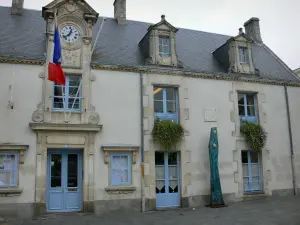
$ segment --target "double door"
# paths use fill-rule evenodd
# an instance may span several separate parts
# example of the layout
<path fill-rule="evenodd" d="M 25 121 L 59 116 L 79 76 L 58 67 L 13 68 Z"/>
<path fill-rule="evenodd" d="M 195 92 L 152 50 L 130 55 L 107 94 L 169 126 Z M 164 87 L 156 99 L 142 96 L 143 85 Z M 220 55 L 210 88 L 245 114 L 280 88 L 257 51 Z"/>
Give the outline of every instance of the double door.
<path fill-rule="evenodd" d="M 62 150 L 48 150 L 47 177 L 47 212 L 64 212 L 81 211 L 82 207 L 82 155 L 81 151 L 77 150 L 64 149 Z"/>
<path fill-rule="evenodd" d="M 179 153 L 177 152 L 170 153 L 166 152 L 155 152 L 155 160 L 156 182 L 156 207 L 159 208 L 177 207 L 180 206 L 180 164 Z"/>

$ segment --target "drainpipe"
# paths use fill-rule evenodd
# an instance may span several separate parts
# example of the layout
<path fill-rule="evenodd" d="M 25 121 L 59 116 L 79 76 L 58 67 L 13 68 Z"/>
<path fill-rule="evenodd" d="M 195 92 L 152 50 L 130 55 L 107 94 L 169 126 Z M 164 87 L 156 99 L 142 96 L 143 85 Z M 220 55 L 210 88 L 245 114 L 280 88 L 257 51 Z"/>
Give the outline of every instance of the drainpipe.
<path fill-rule="evenodd" d="M 145 195 L 144 178 L 144 131 L 143 120 L 144 116 L 143 97 L 143 75 L 141 71 L 140 74 L 140 122 L 141 146 L 141 190 L 142 208 L 142 212 L 145 212 Z"/>
<path fill-rule="evenodd" d="M 285 94 L 286 105 L 287 111 L 288 120 L 289 136 L 290 145 L 291 159 L 292 175 L 293 179 L 294 195 L 297 195 L 297 186 L 295 170 L 295 164 L 294 153 L 293 144 L 292 133 L 291 124 L 290 113 L 289 102 L 288 97 L 287 86 L 284 86 Z"/>

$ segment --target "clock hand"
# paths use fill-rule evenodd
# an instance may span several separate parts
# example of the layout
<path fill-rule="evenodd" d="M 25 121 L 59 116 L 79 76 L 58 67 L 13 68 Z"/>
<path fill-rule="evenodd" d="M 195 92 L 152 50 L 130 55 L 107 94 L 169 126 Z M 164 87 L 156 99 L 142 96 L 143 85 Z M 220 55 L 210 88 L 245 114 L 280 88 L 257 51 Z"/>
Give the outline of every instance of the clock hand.
<path fill-rule="evenodd" d="M 69 34 L 66 36 L 69 37 L 73 32 L 72 28 L 71 27 Z"/>

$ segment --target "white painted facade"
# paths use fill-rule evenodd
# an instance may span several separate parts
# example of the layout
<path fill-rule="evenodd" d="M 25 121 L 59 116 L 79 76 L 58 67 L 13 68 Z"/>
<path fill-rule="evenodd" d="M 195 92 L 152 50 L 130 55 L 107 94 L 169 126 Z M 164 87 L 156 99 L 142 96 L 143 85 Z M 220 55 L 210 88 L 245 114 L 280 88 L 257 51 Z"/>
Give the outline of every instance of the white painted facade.
<path fill-rule="evenodd" d="M 258 118 L 260 123 L 268 133 L 267 143 L 261 154 L 260 170 L 261 168 L 262 189 L 258 196 L 268 196 L 291 193 L 300 185 L 300 148 L 298 142 L 300 130 L 298 119 L 300 112 L 300 85 L 296 83 L 285 83 L 251 80 L 237 81 L 233 78 L 218 78 L 202 73 L 189 74 L 182 72 L 171 72 L 167 75 L 164 70 L 136 69 L 108 66 L 95 66 L 91 70 L 92 28 L 95 18 L 83 20 L 83 12 L 79 12 L 71 22 L 78 26 L 84 37 L 73 49 L 67 49 L 67 43 L 63 47 L 63 67 L 66 74 L 82 75 L 82 97 L 80 112 L 72 112 L 67 122 L 64 113 L 53 110 L 53 82 L 47 80 L 47 67 L 51 56 L 53 36 L 53 19 L 48 11 L 46 16 L 48 39 L 47 59 L 45 63 L 35 62 L 41 65 L 29 65 L 28 61 L 10 59 L 0 65 L 0 152 L 10 151 L 19 153 L 17 176 L 17 185 L 13 187 L 0 187 L 0 213 L 16 216 L 26 217 L 47 212 L 49 202 L 48 191 L 49 173 L 47 169 L 49 165 L 48 159 L 50 150 L 60 149 L 64 152 L 80 149 L 82 156 L 82 189 L 80 193 L 82 200 L 80 211 L 102 214 L 111 210 L 139 211 L 144 208 L 143 201 L 145 199 L 145 210 L 156 210 L 156 181 L 155 152 L 164 150 L 153 143 L 151 133 L 154 122 L 154 104 L 153 89 L 155 85 L 178 88 L 178 110 L 180 124 L 185 128 L 185 136 L 180 146 L 179 185 L 181 207 L 191 207 L 205 205 L 210 194 L 210 168 L 208 145 L 211 127 L 217 127 L 219 142 L 219 171 L 225 203 L 239 201 L 249 197 L 244 191 L 243 175 L 241 154 L 242 150 L 249 150 L 245 139 L 240 133 L 240 121 L 238 105 L 238 92 L 256 93 Z M 130 154 L 131 181 L 128 185 L 111 186 L 111 155 L 117 152 Z M 161 33 L 172 38 L 172 46 L 175 46 L 175 28 L 164 25 L 165 21 L 163 16 L 160 26 L 166 29 Z M 151 58 L 161 64 L 167 63 L 180 64 L 174 50 L 167 60 Z M 233 41 L 233 47 L 251 47 L 250 42 L 246 37 Z M 155 36 L 156 31 L 152 30 L 150 54 L 158 56 Z M 60 24 L 68 23 L 70 19 L 66 11 L 62 10 L 58 20 Z M 293 187 L 293 180 L 291 147 L 293 148 L 295 165 L 294 170 L 297 186 Z M 290 133 L 285 89 L 283 85 L 287 85 L 288 102 L 290 113 L 291 132 Z M 238 60 L 238 52 L 230 51 L 232 60 Z M 252 61 L 250 67 L 241 69 L 255 73 Z M 61 7 L 71 11 L 72 7 L 67 3 Z M 53 1 L 48 8 L 57 7 Z M 142 152 L 144 152 L 144 163 L 142 163 Z M 120 17 L 118 21 L 125 22 Z"/>
<path fill-rule="evenodd" d="M 145 161 L 145 199 L 155 199 L 155 179 L 154 150 L 160 150 L 151 140 L 151 132 L 153 125 L 153 84 L 170 85 L 175 85 L 179 87 L 180 111 L 180 121 L 186 131 L 181 150 L 181 198 L 187 198 L 190 206 L 198 205 L 202 200 L 196 197 L 206 196 L 210 194 L 210 177 L 208 151 L 209 132 L 211 127 L 217 127 L 219 132 L 219 165 L 222 188 L 224 196 L 230 194 L 228 201 L 241 199 L 244 195 L 242 185 L 241 151 L 248 148 L 239 131 L 236 97 L 236 90 L 257 91 L 260 121 L 268 133 L 268 140 L 262 155 L 263 188 L 266 195 L 270 195 L 277 191 L 293 190 L 289 137 L 286 104 L 284 93 L 284 86 L 224 81 L 155 74 L 143 74 L 144 83 L 143 87 L 144 113 Z M 92 70 L 96 80 L 92 83 L 92 100 L 100 117 L 100 123 L 104 127 L 95 135 L 93 177 L 93 186 L 89 187 L 93 194 L 94 201 L 130 199 L 141 200 L 141 179 L 140 152 L 137 153 L 136 163 L 132 165 L 132 186 L 137 189 L 129 193 L 112 194 L 105 190 L 109 185 L 109 171 L 102 146 L 109 145 L 125 145 L 140 146 L 140 131 L 139 74 L 128 72 L 116 72 L 104 70 Z M 6 90 L 1 98 L 1 143 L 20 144 L 29 146 L 24 155 L 24 164 L 19 167 L 18 188 L 22 189 L 22 193 L 5 196 L 5 190 L 0 190 L 4 194 L 0 197 L 2 203 L 36 203 L 35 191 L 37 187 L 36 178 L 37 136 L 29 126 L 35 108 L 41 100 L 42 80 L 39 75 L 43 67 L 39 66 L 1 64 L 1 90 Z M 288 89 L 294 149 L 296 157 L 296 174 L 299 181 L 299 154 L 300 150 L 297 144 L 298 134 L 297 116 L 300 112 L 298 95 L 300 91 L 298 87 L 289 87 Z M 12 81 L 12 70 L 14 65 L 15 71 L 13 99 L 14 105 L 13 109 L 6 107 L 10 96 L 9 86 Z M 212 122 L 205 122 L 208 115 L 207 109 L 217 109 Z"/>

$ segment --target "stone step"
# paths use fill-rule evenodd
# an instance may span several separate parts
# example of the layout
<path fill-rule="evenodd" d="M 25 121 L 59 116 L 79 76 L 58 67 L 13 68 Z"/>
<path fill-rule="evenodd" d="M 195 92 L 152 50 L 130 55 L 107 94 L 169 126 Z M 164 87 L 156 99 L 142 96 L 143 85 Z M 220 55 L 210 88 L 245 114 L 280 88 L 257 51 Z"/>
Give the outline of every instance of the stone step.
<path fill-rule="evenodd" d="M 253 195 L 244 195 L 242 198 L 243 201 L 247 201 L 254 200 L 264 199 L 268 198 L 268 196 L 264 194 L 257 194 Z"/>

